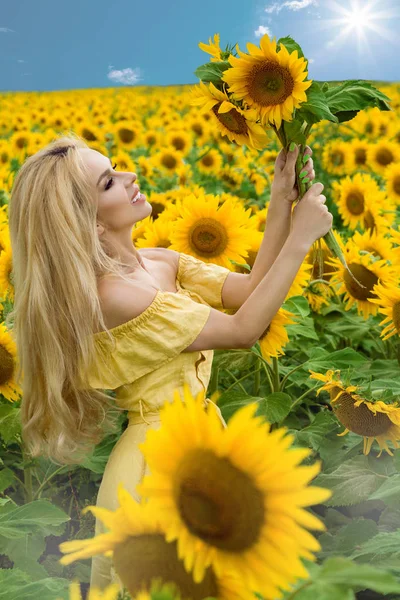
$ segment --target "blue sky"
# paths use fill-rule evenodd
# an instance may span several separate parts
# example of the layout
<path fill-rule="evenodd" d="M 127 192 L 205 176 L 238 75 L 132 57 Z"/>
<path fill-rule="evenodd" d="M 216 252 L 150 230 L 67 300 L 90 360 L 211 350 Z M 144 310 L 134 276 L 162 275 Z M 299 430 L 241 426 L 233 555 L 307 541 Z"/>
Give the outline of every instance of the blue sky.
<path fill-rule="evenodd" d="M 230 0 L 226 2 L 215 0 L 141 0 L 137 2 L 130 0 L 16 0 L 3 3 L 0 15 L 0 91 L 83 89 L 142 85 L 157 86 L 198 83 L 194 73 L 197 66 L 209 60 L 209 56 L 198 48 L 198 42 L 208 43 L 208 38 L 219 32 L 222 48 L 228 43 L 238 43 L 241 51 L 246 52 L 246 42 L 259 44 L 260 36 L 266 33 L 277 38 L 290 35 L 299 43 L 310 62 L 308 78 L 317 80 L 372 79 L 400 82 L 400 40 L 398 34 L 400 23 L 400 0 L 265 0 Z"/>

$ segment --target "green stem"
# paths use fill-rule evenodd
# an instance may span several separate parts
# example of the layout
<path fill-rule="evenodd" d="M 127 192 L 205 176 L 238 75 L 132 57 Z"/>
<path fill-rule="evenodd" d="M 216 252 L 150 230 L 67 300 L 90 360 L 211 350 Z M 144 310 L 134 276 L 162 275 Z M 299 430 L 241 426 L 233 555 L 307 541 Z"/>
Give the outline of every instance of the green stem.
<path fill-rule="evenodd" d="M 279 365 L 277 357 L 272 357 L 273 371 L 273 372 L 274 391 L 279 393 L 280 387 L 279 366 Z"/>
<path fill-rule="evenodd" d="M 66 468 L 64 464 L 57 469 L 48 477 L 42 481 L 42 482 L 36 491 L 33 495 L 33 501 L 36 497 L 39 499 L 41 494 L 40 493 L 41 491 L 52 478 L 56 475 L 62 470 Z"/>
<path fill-rule="evenodd" d="M 318 382 L 316 385 L 308 390 L 293 402 L 290 408 L 291 411 L 296 405 L 297 405 L 311 392 L 318 388 L 320 385 Z"/>
<path fill-rule="evenodd" d="M 299 592 L 303 591 L 305 589 L 310 586 L 313 582 L 311 581 L 306 581 L 305 583 L 300 586 L 297 590 L 293 591 L 287 599 L 288 600 L 293 600 Z"/>
<path fill-rule="evenodd" d="M 300 363 L 302 364 L 298 365 L 295 367 L 285 376 L 283 378 L 280 385 L 280 391 L 283 391 L 285 386 L 286 382 L 290 376 L 291 375 L 296 371 L 302 367 L 307 363 Z"/>
<path fill-rule="evenodd" d="M 24 467 L 24 494 L 25 504 L 30 503 L 33 499 L 32 473 L 32 467 Z M 24 447 L 22 447 L 22 451 L 23 463 L 28 462 Z"/>
<path fill-rule="evenodd" d="M 254 396 L 258 396 L 260 388 L 260 370 L 261 366 L 259 362 L 259 364 L 258 367 L 254 374 L 254 379 L 253 394 Z"/>
<path fill-rule="evenodd" d="M 224 369 L 235 379 L 235 383 L 234 383 L 225 390 L 224 389 L 224 393 L 225 393 L 231 389 L 237 384 L 242 388 L 243 392 L 247 394 L 247 392 L 244 387 L 240 384 L 240 381 L 254 374 L 252 372 L 248 373 L 240 378 L 238 380 L 228 369 Z"/>
<path fill-rule="evenodd" d="M 266 363 L 263 362 L 261 363 L 264 368 L 266 375 L 270 388 L 271 394 L 274 391 L 273 386 L 272 378 L 271 377 L 270 372 L 267 367 Z"/>

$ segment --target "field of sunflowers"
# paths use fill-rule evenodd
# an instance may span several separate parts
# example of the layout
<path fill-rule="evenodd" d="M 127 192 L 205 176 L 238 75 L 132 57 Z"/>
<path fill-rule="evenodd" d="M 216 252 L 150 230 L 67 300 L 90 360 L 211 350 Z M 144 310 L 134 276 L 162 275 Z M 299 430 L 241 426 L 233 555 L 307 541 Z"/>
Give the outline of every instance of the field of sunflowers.
<path fill-rule="evenodd" d="M 316 124 L 307 142 L 312 149 L 316 181 L 323 182 L 328 208 L 334 216 L 333 230 L 352 272 L 364 287 L 359 286 L 324 244 L 322 273 L 310 249 L 282 306 L 259 341 L 251 349 L 215 351 L 208 396 L 214 394 L 231 436 L 224 441 L 211 414 L 207 420 L 193 403 L 199 430 L 215 453 L 204 458 L 210 486 L 221 492 L 217 499 L 226 511 L 226 530 L 236 525 L 230 541 L 222 539 L 222 524 L 218 523 L 218 558 L 207 571 L 206 550 L 194 536 L 180 538 L 180 550 L 187 566 L 186 584 L 197 552 L 203 559 L 183 597 L 197 599 L 282 598 L 286 600 L 371 600 L 400 598 L 400 300 L 400 85 L 375 82 L 374 86 L 391 98 L 391 113 L 372 108 L 337 126 L 326 120 Z M 263 239 L 276 157 L 280 149 L 275 135 L 262 151 L 231 142 L 211 110 L 202 114 L 190 102 L 190 86 L 160 88 L 144 87 L 37 93 L 3 93 L 0 100 L 0 598 L 41 600 L 176 599 L 167 589 L 132 595 L 111 585 L 105 592 L 88 592 L 91 560 L 96 548 L 86 545 L 76 560 L 62 564 L 59 545 L 70 540 L 81 542 L 94 536 L 94 514 L 86 508 L 94 505 L 107 458 L 128 422 L 121 417 L 119 434 L 106 437 L 82 465 L 58 467 L 43 458 L 29 460 L 24 452 L 19 421 L 21 389 L 15 379 L 16 343 L 4 322 L 13 305 L 12 251 L 8 227 L 8 207 L 15 175 L 23 161 L 58 136 L 72 130 L 123 171 L 133 171 L 152 208 L 152 214 L 134 226 L 131 237 L 137 248 L 167 247 L 209 261 L 236 272 L 250 272 Z M 114 520 L 107 521 L 114 535 L 102 549 L 112 551 L 123 572 L 130 568 L 116 539 L 124 539 L 125 551 L 141 532 L 156 532 L 154 517 L 163 511 L 162 501 L 154 504 L 154 513 L 140 514 L 126 491 L 119 489 L 121 507 Z M 158 456 L 180 457 L 176 430 L 184 430 L 188 450 L 197 435 L 192 420 L 175 404 L 165 414 L 163 446 L 158 450 L 155 435 L 146 441 L 148 456 L 156 467 Z M 148 528 L 132 528 L 130 539 L 118 538 L 136 515 Z M 224 453 L 232 458 L 231 468 L 222 472 L 214 459 Z M 169 502 L 161 528 L 179 522 Z M 171 544 L 151 546 L 170 561 Z M 131 551 L 139 566 L 144 554 L 132 545 Z M 165 564 L 161 559 L 154 562 L 160 568 L 151 574 L 163 576 Z M 198 461 L 191 475 L 202 479 Z M 175 569 L 178 589 L 184 570 Z M 269 580 L 257 587 L 262 572 Z M 263 543 L 254 548 L 261 529 Z M 165 487 L 169 475 L 163 472 Z"/>

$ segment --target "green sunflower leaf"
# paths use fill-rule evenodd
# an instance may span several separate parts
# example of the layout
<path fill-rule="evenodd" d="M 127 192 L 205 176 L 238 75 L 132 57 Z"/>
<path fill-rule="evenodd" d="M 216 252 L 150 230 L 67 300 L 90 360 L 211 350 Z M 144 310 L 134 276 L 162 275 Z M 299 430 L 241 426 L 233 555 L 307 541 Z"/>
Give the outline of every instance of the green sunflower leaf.
<path fill-rule="evenodd" d="M 354 551 L 351 557 L 352 559 L 370 556 L 373 557 L 377 557 L 387 555 L 393 558 L 400 559 L 400 529 L 392 532 L 381 532 L 361 545 L 361 547 Z"/>
<path fill-rule="evenodd" d="M 381 486 L 384 480 L 381 475 L 377 474 L 372 470 L 367 456 L 361 455 L 353 458 L 343 463 L 331 473 L 320 473 L 314 481 L 315 485 L 331 489 L 333 493 L 331 497 L 323 503 L 328 506 L 348 506 L 360 503 L 370 498 L 373 493 Z"/>
<path fill-rule="evenodd" d="M 281 392 L 275 392 L 262 399 L 260 402 L 259 408 L 257 411 L 257 416 L 265 416 L 269 423 L 277 423 L 283 421 L 290 411 L 292 400 L 288 394 Z"/>
<path fill-rule="evenodd" d="M 378 499 L 382 500 L 390 507 L 396 509 L 400 509 L 400 474 L 395 474 L 387 479 L 380 487 L 380 488 L 370 495 L 369 500 Z"/>
<path fill-rule="evenodd" d="M 296 120 L 303 120 L 310 124 L 314 124 L 324 120 L 327 120 L 335 123 L 339 123 L 338 119 L 331 111 L 324 93 L 317 82 L 313 81 L 311 86 L 306 90 L 307 100 L 306 102 L 302 103 L 300 108 L 296 110 Z"/>
<path fill-rule="evenodd" d="M 277 51 L 281 50 L 280 49 L 281 44 L 283 44 L 286 48 L 288 50 L 289 54 L 297 50 L 298 54 L 298 58 L 304 58 L 304 55 L 302 50 L 299 44 L 290 36 L 285 36 L 287 37 L 280 38 L 277 42 Z"/>
<path fill-rule="evenodd" d="M 204 82 L 212 82 L 214 85 L 221 82 L 222 75 L 225 70 L 231 67 L 230 63 L 227 61 L 221 61 L 219 62 L 212 62 L 206 63 L 198 67 L 194 73 L 194 75 Z"/>
<path fill-rule="evenodd" d="M 340 112 L 343 120 L 346 112 L 350 111 L 349 115 L 352 119 L 358 111 L 371 107 L 377 107 L 382 111 L 391 111 L 392 109 L 388 103 L 391 99 L 367 82 L 362 80 L 347 80 L 339 85 L 331 86 L 325 92 L 325 94 L 330 111 L 336 115 Z M 352 112 L 356 113 L 351 116 Z"/>
<path fill-rule="evenodd" d="M 384 594 L 396 593 L 400 593 L 400 584 L 392 574 L 386 570 L 382 569 L 377 569 L 370 564 L 366 565 L 361 565 L 343 557 L 328 558 L 323 565 L 318 575 L 318 580 L 327 584 L 340 585 L 346 585 L 353 588 L 357 591 L 368 589 Z"/>

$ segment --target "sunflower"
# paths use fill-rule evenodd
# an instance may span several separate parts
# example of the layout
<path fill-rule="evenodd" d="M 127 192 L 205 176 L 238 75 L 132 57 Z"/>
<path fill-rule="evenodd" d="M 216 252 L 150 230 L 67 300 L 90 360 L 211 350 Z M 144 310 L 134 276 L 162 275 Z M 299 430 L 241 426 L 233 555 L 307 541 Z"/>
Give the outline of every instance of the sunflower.
<path fill-rule="evenodd" d="M 353 177 L 347 176 L 338 181 L 333 181 L 332 185 L 334 192 L 335 201 L 337 205 L 339 213 L 342 218 L 344 225 L 348 226 L 352 229 L 356 229 L 357 226 L 363 222 L 366 212 L 370 205 L 374 203 L 378 204 L 383 203 L 385 194 L 380 190 L 378 185 L 371 175 L 356 173 Z"/>
<path fill-rule="evenodd" d="M 16 373 L 18 365 L 18 359 L 17 348 L 14 337 L 11 330 L 8 330 L 5 324 L 0 322 L 0 394 L 4 396 L 5 399 L 11 402 L 19 400 L 22 395 L 22 390 L 16 378 Z"/>
<path fill-rule="evenodd" d="M 380 448 L 379 457 L 384 449 L 391 455 L 393 454 L 387 445 L 386 441 L 391 440 L 396 448 L 400 448 L 397 441 L 400 437 L 400 408 L 395 405 L 390 405 L 380 401 L 370 402 L 362 398 L 356 393 L 358 388 L 353 385 L 345 386 L 340 379 L 340 371 L 328 370 L 326 374 L 317 373 L 310 370 L 310 378 L 323 381 L 324 385 L 318 389 L 317 396 L 321 390 L 329 390 L 331 402 L 334 413 L 345 429 L 340 435 L 345 435 L 350 431 L 364 438 L 363 454 L 369 454 L 373 441 L 377 441 Z"/>
<path fill-rule="evenodd" d="M 222 55 L 221 57 L 222 52 L 219 45 L 220 43 L 220 34 L 214 34 L 214 38 L 213 42 L 210 36 L 209 40 L 209 44 L 207 45 L 201 42 L 198 45 L 199 48 L 205 52 L 211 54 L 210 62 L 218 62 L 222 60 Z"/>
<path fill-rule="evenodd" d="M 359 250 L 370 252 L 375 257 L 389 261 L 393 260 L 393 244 L 390 238 L 385 237 L 376 231 L 367 230 L 366 232 L 362 233 L 356 231 L 351 239 L 355 243 Z"/>
<path fill-rule="evenodd" d="M 400 163 L 397 162 L 389 165 L 386 169 L 384 175 L 386 186 L 386 190 L 389 197 L 397 206 L 400 206 Z"/>
<path fill-rule="evenodd" d="M 222 600 L 235 600 L 238 596 L 247 600 L 254 598 L 253 594 L 246 589 L 240 577 L 233 572 L 230 565 L 218 576 L 214 567 L 210 566 L 202 572 L 203 577 L 200 581 L 189 565 L 187 559 L 181 560 L 181 547 L 175 542 L 171 543 L 166 538 L 161 520 L 144 498 L 138 503 L 120 482 L 117 489 L 119 506 L 115 511 L 95 506 L 87 506 L 82 510 L 82 514 L 90 511 L 105 524 L 109 531 L 89 539 L 67 541 L 59 544 L 59 550 L 67 554 L 59 560 L 60 564 L 68 565 L 77 560 L 100 554 L 112 557 L 114 568 L 119 580 L 132 596 L 136 598 L 136 594 L 144 594 L 150 590 L 157 580 L 172 584 L 186 597 L 195 598 L 204 598 L 208 596 L 216 596 Z M 212 420 L 201 408 L 207 420 Z M 212 429 L 210 424 L 210 432 L 214 433 L 217 429 Z"/>
<path fill-rule="evenodd" d="M 321 238 L 321 265 L 316 258 L 314 252 L 314 248 L 311 248 L 306 257 L 306 261 L 312 266 L 312 271 L 309 282 L 303 293 L 310 305 L 311 309 L 315 312 L 320 312 L 322 305 L 329 305 L 329 299 L 335 293 L 329 284 L 334 268 L 327 264 L 327 260 L 333 257 L 323 238 Z M 333 232 L 340 246 L 343 247 L 340 237 L 338 232 Z M 326 283 L 320 281 L 314 281 L 322 278 Z"/>
<path fill-rule="evenodd" d="M 210 82 L 208 88 L 201 80 L 199 85 L 192 89 L 192 96 L 190 104 L 193 106 L 203 106 L 200 110 L 200 114 L 211 110 L 214 116 L 213 120 L 219 132 L 222 136 L 227 136 L 231 142 L 235 142 L 239 145 L 245 145 L 261 150 L 268 144 L 268 138 L 262 126 L 256 122 L 258 118 L 257 112 L 252 109 L 244 110 L 230 102 L 228 95 L 224 92 L 219 90 Z"/>
<path fill-rule="evenodd" d="M 12 280 L 12 273 L 13 269 L 12 260 L 12 251 L 8 227 L 0 232 L 0 298 L 8 299 L 12 302 L 14 302 L 14 286 Z"/>
<path fill-rule="evenodd" d="M 143 129 L 143 124 L 139 121 L 131 119 L 133 120 L 124 120 L 118 121 L 111 126 L 109 123 L 109 128 L 114 137 L 114 141 L 117 150 L 120 149 L 129 150 L 137 147 L 139 144 Z"/>
<path fill-rule="evenodd" d="M 182 152 L 178 151 L 172 146 L 163 146 L 158 152 L 154 153 L 150 160 L 155 167 L 159 169 L 166 174 L 171 175 L 175 174 L 178 166 L 184 164 L 184 156 Z"/>
<path fill-rule="evenodd" d="M 326 144 L 323 150 L 321 159 L 323 168 L 329 173 L 335 175 L 345 175 L 351 171 L 353 166 L 352 161 L 352 156 L 347 143 L 341 139 L 335 139 Z"/>
<path fill-rule="evenodd" d="M 261 416 L 253 417 L 258 403 L 252 403 L 236 411 L 224 429 L 216 409 L 205 412 L 200 402 L 204 392 L 193 398 L 187 384 L 184 384 L 184 403 L 176 390 L 173 403 L 165 403 L 160 411 L 161 427 L 158 431 L 148 430 L 145 442 L 138 445 L 151 471 L 135 489 L 147 497 L 151 517 L 160 519 L 167 542 L 177 541 L 179 557 L 183 559 L 187 570 L 193 570 L 195 582 L 201 582 L 211 566 L 218 578 L 228 571 L 238 574 L 243 585 L 258 592 L 268 600 L 282 597 L 279 588 L 289 590 L 291 583 L 299 577 L 309 577 L 300 557 L 315 560 L 312 553 L 320 548 L 319 542 L 304 528 L 324 530 L 326 526 L 304 508 L 324 501 L 332 495 L 329 490 L 307 486 L 309 482 L 320 470 L 320 462 L 307 466 L 299 466 L 300 461 L 311 455 L 311 449 L 289 448 L 295 439 L 283 427 L 270 432 L 270 426 Z M 237 592 L 235 598 L 242 596 Z"/>
<path fill-rule="evenodd" d="M 207 153 L 202 155 L 196 163 L 196 165 L 201 173 L 208 174 L 217 175 L 221 169 L 223 160 L 221 155 L 219 151 L 215 148 L 211 148 Z"/>
<path fill-rule="evenodd" d="M 375 260 L 371 254 L 362 254 L 352 240 L 348 240 L 345 247 L 345 257 L 349 270 L 362 286 L 356 282 L 338 258 L 334 257 L 326 262 L 337 269 L 332 276 L 331 282 L 333 286 L 340 285 L 336 290 L 338 294 L 344 294 L 344 300 L 346 303 L 345 310 L 350 310 L 354 304 L 357 306 L 357 313 L 362 315 L 366 319 L 371 315 L 376 315 L 379 307 L 368 301 L 372 298 L 376 298 L 374 291 L 374 285 L 381 281 L 386 281 L 393 278 L 394 272 L 393 268 L 388 265 L 386 260 Z"/>
<path fill-rule="evenodd" d="M 175 129 L 175 128 L 166 132 L 165 137 L 165 141 L 164 143 L 168 146 L 173 146 L 177 151 L 181 152 L 186 156 L 192 146 L 192 142 L 191 135 L 184 129 Z"/>
<path fill-rule="evenodd" d="M 368 141 L 360 139 L 355 138 L 347 142 L 349 151 L 350 152 L 353 164 L 353 170 L 366 169 L 367 161 L 367 150 L 369 145 Z"/>
<path fill-rule="evenodd" d="M 400 158 L 400 147 L 396 142 L 386 139 L 382 139 L 377 142 L 370 145 L 367 151 L 367 163 L 373 170 L 379 174 L 384 175 L 389 165 L 395 162 L 398 162 Z"/>
<path fill-rule="evenodd" d="M 284 355 L 283 347 L 290 341 L 285 327 L 296 322 L 290 318 L 295 316 L 290 312 L 284 309 L 280 308 L 273 318 L 268 326 L 259 339 L 259 343 L 262 356 L 269 362 L 271 357 L 278 357 Z"/>
<path fill-rule="evenodd" d="M 379 324 L 382 326 L 386 324 L 386 326 L 381 333 L 382 340 L 385 340 L 395 335 L 400 336 L 400 281 L 396 282 L 386 282 L 384 286 L 383 284 L 378 284 L 373 288 L 377 298 L 370 300 L 379 306 L 379 312 L 388 316 Z"/>
<path fill-rule="evenodd" d="M 227 201 L 222 205 L 218 207 L 219 197 L 210 194 L 197 197 L 190 193 L 181 206 L 181 216 L 175 220 L 171 234 L 171 249 L 191 255 L 206 262 L 211 261 L 232 270 L 230 259 L 243 264 L 246 260 L 253 236 L 253 230 L 247 227 L 243 214 L 237 213 L 236 203 Z"/>
<path fill-rule="evenodd" d="M 289 53 L 284 45 L 280 43 L 280 51 L 276 50 L 276 37 L 271 41 L 267 33 L 260 40 L 260 48 L 251 43 L 247 43 L 248 54 L 242 53 L 236 44 L 236 48 L 240 58 L 230 55 L 228 60 L 232 67 L 224 71 L 221 77 L 229 86 L 228 92 L 233 94 L 234 100 L 241 100 L 248 105 L 256 109 L 260 116 L 262 125 L 265 126 L 270 122 L 280 129 L 282 120 L 291 121 L 293 117 L 294 109 L 299 108 L 303 102 L 307 101 L 306 91 L 312 84 L 312 80 L 304 81 L 308 75 L 307 62 L 303 57 L 298 58 L 298 50 Z"/>

